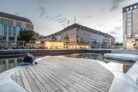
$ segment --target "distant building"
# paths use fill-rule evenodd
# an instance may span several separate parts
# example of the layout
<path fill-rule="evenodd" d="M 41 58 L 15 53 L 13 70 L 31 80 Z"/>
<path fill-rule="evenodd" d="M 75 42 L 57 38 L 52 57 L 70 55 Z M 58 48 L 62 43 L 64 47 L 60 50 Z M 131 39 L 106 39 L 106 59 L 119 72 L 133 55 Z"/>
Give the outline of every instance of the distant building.
<path fill-rule="evenodd" d="M 106 33 L 101 32 L 87 27 L 85 26 L 83 26 L 79 24 L 74 24 L 72 25 L 71 25 L 58 32 L 51 35 L 45 37 L 47 40 L 48 41 L 52 40 L 53 35 L 54 36 L 56 37 L 56 41 L 60 41 L 65 43 L 65 48 L 72 48 L 70 49 L 77 48 L 91 48 L 89 47 L 96 48 L 100 48 L 104 47 L 105 48 L 109 48 L 113 47 L 115 42 L 115 38 L 110 35 Z M 69 41 L 67 42 L 66 40 L 68 39 Z"/>
<path fill-rule="evenodd" d="M 138 43 L 137 44 L 138 39 L 137 41 L 138 37 L 138 3 L 137 3 L 130 5 L 123 8 L 123 47 L 127 49 L 131 49 L 135 48 L 135 47 Z"/>
<path fill-rule="evenodd" d="M 28 19 L 23 17 L 20 17 L 15 15 L 9 14 L 2 12 L 0 12 L 0 47 L 5 47 L 12 46 L 12 45 L 17 43 L 18 39 L 17 39 L 19 35 L 19 31 L 32 30 L 33 30 L 33 26 L 32 22 Z"/>

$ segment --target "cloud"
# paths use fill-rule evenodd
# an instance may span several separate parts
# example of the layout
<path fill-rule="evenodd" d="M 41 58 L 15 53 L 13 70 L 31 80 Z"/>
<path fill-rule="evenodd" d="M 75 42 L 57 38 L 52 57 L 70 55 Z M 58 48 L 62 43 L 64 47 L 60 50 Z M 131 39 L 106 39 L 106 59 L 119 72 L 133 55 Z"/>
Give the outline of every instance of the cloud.
<path fill-rule="evenodd" d="M 99 11 L 102 12 L 106 9 L 104 8 L 103 8 Z"/>
<path fill-rule="evenodd" d="M 111 35 L 117 36 L 115 35 L 120 35 L 121 30 L 121 26 L 115 26 L 117 27 L 113 28 L 114 29 L 109 32 Z"/>
<path fill-rule="evenodd" d="M 60 17 L 62 18 L 59 18 L 55 20 L 54 21 L 54 22 L 58 22 L 64 20 L 68 21 L 67 20 L 65 17 Z"/>
<path fill-rule="evenodd" d="M 91 18 L 93 16 L 88 15 L 84 17 L 88 18 Z"/>
<path fill-rule="evenodd" d="M 16 15 L 20 15 L 26 13 L 24 12 L 15 12 L 12 14 Z"/>
<path fill-rule="evenodd" d="M 48 15 L 44 17 L 44 19 L 48 19 L 50 16 L 49 17 Z"/>
<path fill-rule="evenodd" d="M 111 6 L 110 11 L 112 11 L 118 8 L 120 3 L 121 3 L 125 0 L 113 0 L 111 1 L 112 5 L 112 8 Z"/>
<path fill-rule="evenodd" d="M 98 27 L 103 27 L 105 25 L 98 25 Z"/>
<path fill-rule="evenodd" d="M 47 0 L 38 0 L 38 2 L 40 10 L 40 17 L 42 17 L 46 12 L 46 8 Z"/>
<path fill-rule="evenodd" d="M 68 21 L 66 20 L 62 20 L 57 23 L 62 23 Z"/>
<path fill-rule="evenodd" d="M 63 15 L 59 14 L 55 16 L 53 16 L 49 19 L 52 20 L 54 20 L 55 19 L 63 17 L 61 16 Z"/>

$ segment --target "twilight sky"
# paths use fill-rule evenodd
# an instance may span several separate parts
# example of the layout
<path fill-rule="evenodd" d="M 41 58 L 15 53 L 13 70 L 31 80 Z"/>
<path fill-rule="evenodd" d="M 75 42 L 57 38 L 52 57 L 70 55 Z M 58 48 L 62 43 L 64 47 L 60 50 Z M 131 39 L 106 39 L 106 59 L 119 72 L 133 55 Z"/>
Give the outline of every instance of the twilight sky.
<path fill-rule="evenodd" d="M 17 15 L 28 18 L 31 20 L 34 25 L 34 29 L 35 31 L 40 33 L 40 34 L 45 36 L 50 34 L 61 30 L 65 27 L 68 26 L 68 20 L 70 25 L 74 23 L 74 15 L 76 19 L 76 23 L 78 23 L 91 28 L 96 29 L 103 32 L 108 33 L 112 35 L 116 38 L 116 42 L 122 42 L 122 7 L 132 4 L 137 2 L 137 0 L 0 0 L 0 11 L 12 14 Z"/>

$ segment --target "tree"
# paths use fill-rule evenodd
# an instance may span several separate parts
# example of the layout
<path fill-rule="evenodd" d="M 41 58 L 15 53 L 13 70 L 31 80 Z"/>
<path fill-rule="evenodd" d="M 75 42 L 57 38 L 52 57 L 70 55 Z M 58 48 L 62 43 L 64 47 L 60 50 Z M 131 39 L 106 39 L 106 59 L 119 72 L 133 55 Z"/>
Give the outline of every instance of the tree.
<path fill-rule="evenodd" d="M 123 43 L 116 42 L 115 45 L 118 46 L 123 46 Z"/>
<path fill-rule="evenodd" d="M 53 34 L 52 36 L 52 40 L 50 41 L 56 41 L 56 38 Z"/>
<path fill-rule="evenodd" d="M 69 43 L 69 38 L 67 34 L 66 35 L 64 38 L 65 43 Z"/>
<path fill-rule="evenodd" d="M 29 30 L 25 30 L 27 31 L 20 31 L 19 34 L 19 39 L 21 40 L 25 40 L 23 41 L 29 42 L 29 40 L 33 40 L 39 37 L 39 33 L 34 32 L 36 31 Z"/>

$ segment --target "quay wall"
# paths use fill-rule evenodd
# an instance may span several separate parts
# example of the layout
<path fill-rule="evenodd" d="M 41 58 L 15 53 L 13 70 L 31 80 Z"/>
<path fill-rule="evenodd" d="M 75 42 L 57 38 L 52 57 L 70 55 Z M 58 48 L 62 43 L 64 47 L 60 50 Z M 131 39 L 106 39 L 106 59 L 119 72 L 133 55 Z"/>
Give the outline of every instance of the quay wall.
<path fill-rule="evenodd" d="M 0 58 L 5 57 L 3 58 L 8 57 L 15 57 L 16 55 L 16 57 L 20 56 L 24 56 L 26 53 L 30 53 L 34 55 L 59 55 L 64 54 L 79 53 L 111 53 L 111 50 L 105 50 L 91 49 L 93 50 L 87 49 L 53 49 L 49 50 L 45 49 L 15 49 L 11 50 L 0 50 Z"/>

